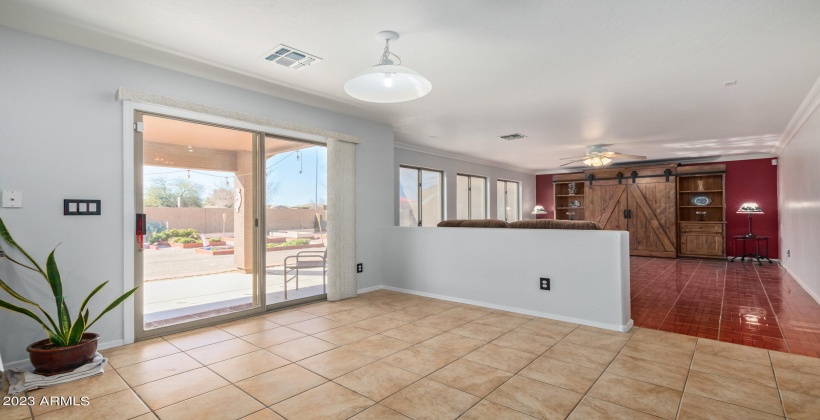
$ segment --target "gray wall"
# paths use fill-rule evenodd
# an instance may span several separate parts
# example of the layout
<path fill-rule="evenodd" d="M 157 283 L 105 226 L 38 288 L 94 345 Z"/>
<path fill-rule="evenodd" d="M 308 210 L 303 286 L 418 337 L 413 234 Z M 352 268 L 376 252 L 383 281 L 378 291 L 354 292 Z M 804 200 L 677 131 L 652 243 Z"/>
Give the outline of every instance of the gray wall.
<path fill-rule="evenodd" d="M 820 157 L 820 109 L 817 104 L 820 100 L 815 99 L 814 108 L 804 123 L 778 156 L 778 184 L 780 248 L 780 261 L 787 271 L 820 303 L 820 259 L 818 255 L 820 248 L 820 184 L 820 166 L 817 161 Z M 789 250 L 791 257 L 787 256 Z"/>
<path fill-rule="evenodd" d="M 489 218 L 497 218 L 497 201 L 496 180 L 501 179 L 521 182 L 522 202 L 522 219 L 535 219 L 530 213 L 535 205 L 535 175 L 527 173 L 509 170 L 451 158 L 408 150 L 396 147 L 395 151 L 394 180 L 394 202 L 398 204 L 399 196 L 399 165 L 405 165 L 414 166 L 444 171 L 445 185 L 445 211 L 444 220 L 455 219 L 457 206 L 456 195 L 456 176 L 460 173 L 487 177 L 489 184 L 488 197 L 490 209 Z M 394 224 L 399 225 L 399 210 L 397 206 L 394 210 Z"/>
<path fill-rule="evenodd" d="M 0 214 L 18 241 L 42 262 L 55 245 L 62 242 L 57 254 L 70 308 L 77 308 L 79 301 L 99 283 L 110 279 L 109 285 L 94 298 L 91 308 L 92 315 L 123 291 L 123 195 L 122 104 L 114 100 L 114 93 L 119 86 L 132 88 L 184 100 L 350 134 L 363 139 L 357 150 L 357 258 L 367 269 L 358 276 L 360 289 L 381 284 L 380 249 L 381 228 L 393 224 L 394 207 L 393 190 L 393 131 L 390 126 L 378 124 L 104 53 L 21 32 L 0 26 L 0 189 L 18 189 L 23 191 L 23 209 L 0 209 Z M 5 363 L 26 359 L 26 345 L 46 337 L 40 327 L 32 321 L 6 311 L 0 311 L 0 352 Z M 0 263 L 0 278 L 25 295 L 48 304 L 50 292 L 43 279 L 26 275 L 5 261 Z M 102 199 L 102 216 L 66 217 L 61 214 L 63 198 Z M 103 336 L 103 343 L 123 340 L 123 310 L 119 307 L 96 325 L 93 330 Z"/>
<path fill-rule="evenodd" d="M 388 287 L 434 297 L 625 332 L 632 326 L 630 307 L 629 232 L 545 229 L 426 228 L 393 227 L 383 229 L 384 243 L 384 278 Z M 540 277 L 551 278 L 551 291 L 538 290 Z"/>

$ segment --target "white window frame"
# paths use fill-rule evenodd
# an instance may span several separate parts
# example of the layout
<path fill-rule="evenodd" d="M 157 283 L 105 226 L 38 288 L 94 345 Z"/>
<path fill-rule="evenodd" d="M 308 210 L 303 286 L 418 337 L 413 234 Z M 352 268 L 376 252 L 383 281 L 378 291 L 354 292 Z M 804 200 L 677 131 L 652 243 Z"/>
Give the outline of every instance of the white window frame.
<path fill-rule="evenodd" d="M 465 173 L 457 173 L 457 177 L 462 176 L 467 177 L 468 181 L 467 200 L 467 216 L 468 220 L 473 220 L 472 215 L 472 193 L 473 179 L 480 179 L 484 184 L 484 197 L 483 204 L 485 219 L 489 217 L 489 191 L 490 187 L 489 182 L 489 178 L 485 176 L 467 174 Z M 458 201 L 458 197 L 456 197 L 457 203 Z"/>
<path fill-rule="evenodd" d="M 445 184 L 444 171 L 440 170 L 412 165 L 399 164 L 399 172 L 403 168 L 417 171 L 417 212 L 418 216 L 417 227 L 422 227 L 422 225 L 424 218 L 422 202 L 422 171 L 433 172 L 440 174 L 440 192 L 441 196 L 439 212 L 439 217 L 441 221 L 445 220 L 444 212 L 445 200 Z M 401 188 L 401 181 L 399 176 L 399 188 Z M 401 226 L 400 221 L 399 224 Z"/>
<path fill-rule="evenodd" d="M 504 214 L 502 219 L 501 215 L 497 215 L 498 219 L 508 221 L 508 216 L 506 211 L 508 202 L 507 199 L 508 184 L 515 184 L 517 189 L 517 202 L 516 204 L 517 208 L 516 221 L 519 221 L 523 219 L 522 206 L 522 183 L 519 181 L 503 179 L 497 179 L 496 186 L 500 183 L 504 183 L 504 204 L 502 208 L 504 209 Z"/>

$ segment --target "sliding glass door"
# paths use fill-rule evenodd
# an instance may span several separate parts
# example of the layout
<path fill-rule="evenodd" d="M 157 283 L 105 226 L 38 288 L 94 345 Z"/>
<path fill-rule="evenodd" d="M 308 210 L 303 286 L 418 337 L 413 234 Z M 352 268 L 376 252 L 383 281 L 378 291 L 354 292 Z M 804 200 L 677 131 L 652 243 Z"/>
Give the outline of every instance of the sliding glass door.
<path fill-rule="evenodd" d="M 249 132 L 137 112 L 137 128 L 135 134 L 135 165 L 137 228 L 135 259 L 135 281 L 140 287 L 136 295 L 136 338 L 142 338 L 207 324 L 209 320 L 242 315 L 261 308 L 259 278 L 256 263 L 257 246 L 255 242 L 257 213 L 258 165 L 256 160 L 262 136 Z"/>
<path fill-rule="evenodd" d="M 265 140 L 265 199 L 264 213 L 265 227 L 263 256 L 265 273 L 266 303 L 271 305 L 324 295 L 326 291 L 327 269 L 327 163 L 327 150 L 326 146 L 287 139 L 267 136 Z"/>
<path fill-rule="evenodd" d="M 264 311 L 288 301 L 324 296 L 326 276 L 326 148 L 315 144 L 280 138 L 233 128 L 135 112 L 135 203 L 136 207 L 135 282 L 140 288 L 135 297 L 135 337 L 139 339 L 207 325 Z"/>

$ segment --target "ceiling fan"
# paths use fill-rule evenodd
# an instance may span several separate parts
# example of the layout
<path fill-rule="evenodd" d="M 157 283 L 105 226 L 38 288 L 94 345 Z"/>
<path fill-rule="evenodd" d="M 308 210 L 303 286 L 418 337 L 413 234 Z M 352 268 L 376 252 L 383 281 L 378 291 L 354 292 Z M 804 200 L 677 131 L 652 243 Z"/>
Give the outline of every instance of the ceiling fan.
<path fill-rule="evenodd" d="M 645 156 L 624 154 L 616 152 L 607 151 L 604 144 L 597 145 L 593 145 L 588 148 L 586 155 L 573 157 L 562 158 L 561 160 L 569 160 L 571 161 L 560 166 L 566 166 L 574 163 L 581 162 L 589 166 L 598 167 L 607 165 L 611 163 L 613 159 L 622 159 L 643 160 L 648 158 Z"/>

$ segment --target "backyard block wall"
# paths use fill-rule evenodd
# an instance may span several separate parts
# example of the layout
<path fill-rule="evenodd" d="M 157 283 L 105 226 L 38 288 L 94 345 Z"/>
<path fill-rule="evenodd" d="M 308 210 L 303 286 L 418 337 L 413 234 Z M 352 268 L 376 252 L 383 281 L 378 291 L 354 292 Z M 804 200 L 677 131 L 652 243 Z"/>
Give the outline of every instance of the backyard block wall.
<path fill-rule="evenodd" d="M 192 228 L 204 233 L 215 234 L 223 232 L 223 213 L 225 222 L 224 232 L 234 232 L 234 209 L 228 208 L 187 208 L 149 207 L 145 210 L 149 222 L 158 222 L 167 223 L 167 228 L 174 229 Z M 316 212 L 320 213 L 322 220 L 326 220 L 326 210 L 276 208 L 266 210 L 267 230 L 299 229 L 313 228 Z"/>

